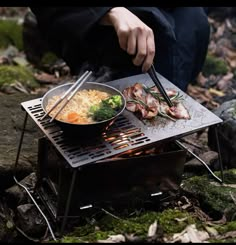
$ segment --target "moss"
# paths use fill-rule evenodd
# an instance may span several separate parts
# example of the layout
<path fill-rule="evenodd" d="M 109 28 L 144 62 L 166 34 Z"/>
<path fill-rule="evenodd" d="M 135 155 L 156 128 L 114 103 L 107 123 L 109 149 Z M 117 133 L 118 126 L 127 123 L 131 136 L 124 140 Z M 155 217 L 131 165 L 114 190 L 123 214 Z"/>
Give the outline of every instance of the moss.
<path fill-rule="evenodd" d="M 203 75 L 208 76 L 212 74 L 217 75 L 224 75 L 228 72 L 228 68 L 226 62 L 223 60 L 219 58 L 215 57 L 212 55 L 208 54 L 205 61 L 202 71 Z"/>
<path fill-rule="evenodd" d="M 108 239 L 109 235 L 120 234 L 134 234 L 142 239 L 146 238 L 149 226 L 156 220 L 165 234 L 171 234 L 182 231 L 188 224 L 191 224 L 197 222 L 188 213 L 182 211 L 169 209 L 162 212 L 152 212 L 148 211 L 138 216 L 130 218 L 124 219 L 116 219 L 110 216 L 106 215 L 99 220 L 96 224 L 92 225 L 87 224 L 87 225 L 75 228 L 73 232 L 66 236 L 60 241 L 65 242 L 80 242 L 85 241 L 94 242 L 98 240 Z M 177 218 L 181 219 L 186 218 L 180 222 L 175 219 Z M 95 226 L 100 228 L 98 231 L 95 231 Z"/>
<path fill-rule="evenodd" d="M 232 221 L 230 222 L 229 222 L 223 225 L 216 225 L 214 228 L 221 234 L 223 234 L 230 231 L 235 231 L 236 229 L 236 221 Z"/>
<path fill-rule="evenodd" d="M 228 171 L 224 173 L 224 183 L 227 184 L 235 184 L 236 182 L 236 169 L 232 169 L 228 170 Z M 235 109 L 236 111 L 236 108 Z"/>
<path fill-rule="evenodd" d="M 221 240 L 215 239 L 209 239 L 208 242 L 211 243 L 235 243 L 236 241 L 236 239 L 231 239 L 233 238 L 229 239 L 225 239 Z"/>
<path fill-rule="evenodd" d="M 215 184 L 214 182 L 210 182 L 208 176 L 196 176 L 189 179 L 183 181 L 183 186 L 182 186 L 184 190 L 191 193 L 198 198 L 201 204 L 203 210 L 206 210 L 207 214 L 216 218 L 220 218 L 225 211 L 229 219 L 231 219 L 236 211 L 236 207 L 230 193 L 236 194 L 236 189 L 232 187 L 228 186 L 223 186 L 219 184 Z M 225 183 L 229 184 L 231 183 L 235 184 L 234 179 L 235 181 L 235 170 L 233 171 L 227 171 L 224 175 L 225 179 Z M 217 172 L 216 175 L 220 175 Z"/>
<path fill-rule="evenodd" d="M 223 235 L 222 236 L 228 232 L 235 231 L 236 229 L 236 221 L 231 221 L 233 222 L 229 222 L 223 225 L 215 225 L 214 228 L 218 231 L 219 235 Z M 234 238 L 220 239 L 222 240 L 216 239 L 212 238 L 214 239 L 211 239 L 207 240 L 211 243 L 235 243 L 236 241 L 236 239 Z"/>
<path fill-rule="evenodd" d="M 23 29 L 22 25 L 13 20 L 0 20 L 0 48 L 6 48 L 10 45 L 16 46 L 18 50 L 22 51 L 23 49 L 23 34 L 22 36 Z"/>
<path fill-rule="evenodd" d="M 28 86 L 32 88 L 39 86 L 38 84 L 35 80 L 33 74 L 28 68 L 20 66 L 13 66 L 3 65 L 1 66 L 0 67 L 0 87 L 1 87 L 5 84 L 11 84 L 17 82 L 22 82 L 20 83 L 25 84 Z"/>
<path fill-rule="evenodd" d="M 189 213 L 182 211 L 178 210 L 174 210 L 170 209 L 171 210 L 166 210 L 162 213 L 160 214 L 159 223 L 162 227 L 165 233 L 169 234 L 181 232 L 187 225 L 191 224 L 196 223 L 195 219 L 192 217 L 191 217 Z M 186 218 L 184 221 L 180 222 L 177 221 L 176 218 L 181 219 Z"/>
<path fill-rule="evenodd" d="M 50 52 L 46 52 L 41 59 L 41 65 L 50 65 L 55 63 L 58 59 L 58 58 L 54 53 Z"/>

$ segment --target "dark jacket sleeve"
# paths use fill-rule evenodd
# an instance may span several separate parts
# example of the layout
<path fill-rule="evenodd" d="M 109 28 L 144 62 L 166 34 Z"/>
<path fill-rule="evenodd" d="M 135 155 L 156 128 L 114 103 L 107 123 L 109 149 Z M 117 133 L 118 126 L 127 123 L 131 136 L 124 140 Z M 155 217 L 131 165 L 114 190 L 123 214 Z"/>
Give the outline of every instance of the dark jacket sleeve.
<path fill-rule="evenodd" d="M 113 7 L 43 7 L 39 8 L 33 7 L 31 9 L 36 16 L 38 22 L 38 26 L 44 36 L 48 42 L 51 49 L 64 59 L 71 67 L 88 60 L 102 65 L 121 66 L 132 66 L 132 62 L 127 53 L 120 48 L 117 36 L 114 29 L 110 26 L 103 26 L 99 24 L 99 20 Z M 173 26 L 164 11 L 156 7 L 126 7 L 128 9 L 153 29 L 155 35 L 156 35 L 164 40 L 167 37 L 174 39 L 175 35 L 173 30 Z"/>
<path fill-rule="evenodd" d="M 34 7 L 31 7 L 32 12 L 34 13 L 37 19 L 39 28 L 44 35 L 50 39 L 51 38 L 59 40 L 67 37 L 82 42 L 86 42 L 87 39 L 92 30 L 98 23 L 101 18 L 109 11 L 111 7 L 42 7 L 38 8 Z"/>

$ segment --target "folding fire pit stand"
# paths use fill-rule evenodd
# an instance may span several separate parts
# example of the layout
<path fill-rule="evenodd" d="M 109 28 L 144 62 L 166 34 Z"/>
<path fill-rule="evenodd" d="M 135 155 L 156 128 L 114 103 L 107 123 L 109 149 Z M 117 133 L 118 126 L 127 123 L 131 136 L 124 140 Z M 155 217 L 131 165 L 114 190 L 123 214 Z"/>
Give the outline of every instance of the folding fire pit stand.
<path fill-rule="evenodd" d="M 171 142 L 188 151 L 201 162 L 218 182 L 223 183 L 223 169 L 219 144 L 216 126 L 220 124 L 222 120 L 167 80 L 159 74 L 157 74 L 165 89 L 173 89 L 180 93 L 183 97 L 183 103 L 191 115 L 191 120 L 178 120 L 174 122 L 168 119 L 161 118 L 153 124 L 145 124 L 141 121 L 132 113 L 126 110 L 124 112 L 111 127 L 111 128 L 100 137 L 91 140 L 79 139 L 79 136 L 73 139 L 65 135 L 59 126 L 54 122 L 50 122 L 50 117 L 40 120 L 45 113 L 41 106 L 42 98 L 27 101 L 22 103 L 22 108 L 26 111 L 26 115 L 17 154 L 15 166 L 17 166 L 19 157 L 28 115 L 31 117 L 44 134 L 45 139 L 52 144 L 58 154 L 63 158 L 67 169 L 71 169 L 72 173 L 66 199 L 65 210 L 62 216 L 62 223 L 61 230 L 63 233 L 70 210 L 73 193 L 75 185 L 77 186 L 77 176 L 80 170 L 85 168 L 85 174 L 88 167 L 95 164 L 99 167 L 99 162 L 108 160 L 113 157 L 119 156 L 127 152 L 136 150 L 150 146 L 160 144 L 164 142 Z M 204 161 L 190 151 L 179 141 L 182 137 L 192 134 L 210 126 L 215 127 L 216 137 L 218 149 L 221 174 L 221 179 L 214 175 L 214 174 Z M 121 91 L 137 82 L 153 87 L 153 83 L 147 74 L 143 74 L 108 82 L 108 84 L 115 87 Z M 92 207 L 84 202 L 84 206 L 80 206 L 80 209 Z M 156 196 L 163 193 L 151 193 L 151 196 Z M 39 154 L 39 158 L 44 158 L 43 155 Z M 46 150 L 46 146 L 40 148 Z M 38 159 L 42 162 L 46 159 Z M 183 157 L 180 152 L 179 156 Z M 62 177 L 64 173 L 60 173 Z"/>

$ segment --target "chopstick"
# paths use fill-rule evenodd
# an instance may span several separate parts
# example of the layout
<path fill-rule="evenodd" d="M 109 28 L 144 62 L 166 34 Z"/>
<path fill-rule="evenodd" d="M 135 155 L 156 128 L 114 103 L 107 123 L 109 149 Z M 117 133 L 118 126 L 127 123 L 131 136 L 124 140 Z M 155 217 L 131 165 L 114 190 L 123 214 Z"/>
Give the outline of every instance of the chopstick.
<path fill-rule="evenodd" d="M 73 97 L 79 89 L 89 77 L 92 73 L 92 71 L 89 71 L 82 80 L 80 79 L 76 82 L 76 86 L 73 88 L 75 88 L 74 90 L 67 98 L 64 102 L 61 107 L 57 112 L 51 119 L 50 122 L 52 122 L 58 115 L 67 104 Z"/>
<path fill-rule="evenodd" d="M 54 104 L 50 109 L 40 120 L 43 120 L 57 105 L 62 102 L 65 97 L 73 90 L 88 73 L 88 71 L 85 71 L 83 75 L 67 90 Z"/>
<path fill-rule="evenodd" d="M 152 64 L 150 69 L 148 71 L 149 76 L 151 77 L 154 83 L 157 87 L 165 100 L 169 107 L 172 107 L 173 105 L 173 104 L 170 99 L 165 90 L 156 74 L 156 71 L 154 65 Z"/>
<path fill-rule="evenodd" d="M 68 96 L 70 92 L 71 94 L 64 103 L 56 114 L 50 121 L 51 123 L 55 118 L 65 106 L 69 101 L 75 94 L 82 85 L 88 78 L 92 73 L 91 71 L 86 71 L 69 89 L 60 97 L 50 109 L 41 119 L 42 120 L 51 112 L 67 97 L 65 96 Z"/>

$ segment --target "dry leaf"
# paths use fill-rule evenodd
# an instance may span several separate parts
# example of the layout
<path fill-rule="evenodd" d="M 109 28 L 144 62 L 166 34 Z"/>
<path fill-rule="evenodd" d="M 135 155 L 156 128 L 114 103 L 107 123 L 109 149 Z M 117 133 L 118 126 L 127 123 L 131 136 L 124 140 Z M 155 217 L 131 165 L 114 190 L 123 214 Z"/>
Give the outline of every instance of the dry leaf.
<path fill-rule="evenodd" d="M 115 235 L 111 235 L 105 240 L 99 240 L 96 242 L 101 243 L 116 243 L 125 242 L 125 238 L 122 234 L 119 234 Z"/>
<path fill-rule="evenodd" d="M 216 33 L 214 35 L 215 38 L 217 39 L 223 35 L 225 30 L 225 23 L 224 23 L 218 27 Z"/>
<path fill-rule="evenodd" d="M 204 241 L 204 242 L 208 239 L 210 238 L 208 233 L 205 231 L 201 231 L 197 230 L 195 224 L 192 224 L 188 226 L 180 233 L 177 233 L 173 235 L 173 240 L 170 242 L 176 242 L 187 243 L 191 242 L 192 243 L 200 243 Z"/>
<path fill-rule="evenodd" d="M 187 218 L 188 217 L 183 217 L 185 218 L 175 218 L 176 221 L 181 222 L 185 221 Z"/>
<path fill-rule="evenodd" d="M 45 83 L 47 84 L 52 83 L 59 82 L 59 79 L 54 76 L 54 75 L 42 72 L 43 73 L 38 74 L 34 74 L 35 79 L 40 83 Z"/>
<path fill-rule="evenodd" d="M 155 219 L 154 223 L 149 226 L 148 233 L 148 237 L 152 237 L 156 234 L 157 228 L 157 222 Z"/>
<path fill-rule="evenodd" d="M 229 30 L 234 33 L 236 33 L 236 28 L 233 27 L 231 23 L 229 18 L 227 18 L 226 21 L 226 25 Z"/>
<path fill-rule="evenodd" d="M 212 88 L 210 88 L 209 91 L 211 94 L 216 95 L 220 97 L 225 96 L 225 92 L 224 94 L 222 91 Z"/>
<path fill-rule="evenodd" d="M 110 235 L 108 239 L 107 240 L 115 243 L 124 242 L 125 242 L 125 238 L 122 234 L 118 234 L 116 235 Z"/>
<path fill-rule="evenodd" d="M 202 72 L 200 72 L 196 80 L 199 85 L 204 86 L 208 80 L 205 76 L 203 76 Z"/>
<path fill-rule="evenodd" d="M 215 237 L 216 236 L 218 235 L 218 232 L 215 228 L 207 226 L 205 228 L 210 235 Z"/>

